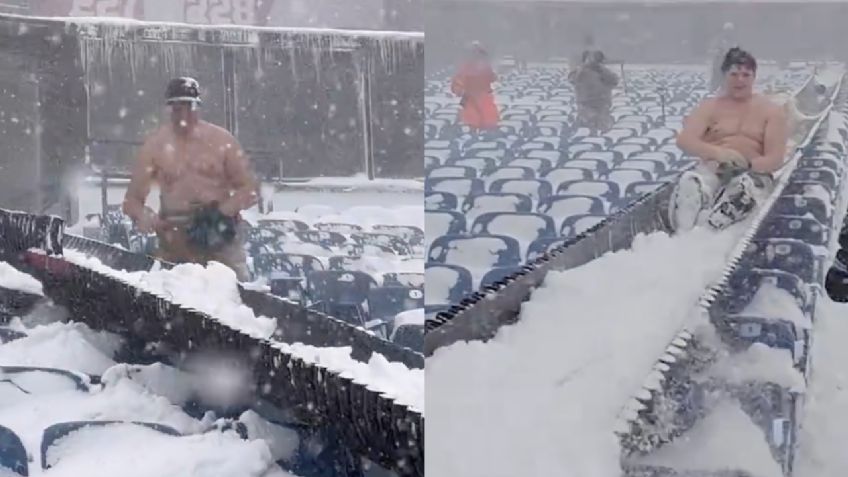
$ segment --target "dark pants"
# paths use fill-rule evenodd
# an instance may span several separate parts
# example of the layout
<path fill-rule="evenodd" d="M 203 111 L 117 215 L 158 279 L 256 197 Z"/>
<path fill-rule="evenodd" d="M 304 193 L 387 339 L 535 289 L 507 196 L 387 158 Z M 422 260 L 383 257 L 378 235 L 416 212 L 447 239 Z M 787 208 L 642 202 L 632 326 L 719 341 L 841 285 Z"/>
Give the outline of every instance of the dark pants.
<path fill-rule="evenodd" d="M 189 242 L 186 231 L 190 223 L 188 219 L 179 217 L 171 217 L 166 220 L 168 225 L 157 233 L 159 240 L 159 247 L 156 252 L 156 256 L 163 260 L 178 263 L 196 263 L 204 265 L 211 261 L 219 262 L 231 268 L 236 274 L 238 280 L 243 282 L 249 280 L 249 274 L 246 262 L 246 253 L 244 247 L 247 224 L 243 221 L 238 221 L 236 238 L 233 242 L 215 251 L 199 250 Z"/>

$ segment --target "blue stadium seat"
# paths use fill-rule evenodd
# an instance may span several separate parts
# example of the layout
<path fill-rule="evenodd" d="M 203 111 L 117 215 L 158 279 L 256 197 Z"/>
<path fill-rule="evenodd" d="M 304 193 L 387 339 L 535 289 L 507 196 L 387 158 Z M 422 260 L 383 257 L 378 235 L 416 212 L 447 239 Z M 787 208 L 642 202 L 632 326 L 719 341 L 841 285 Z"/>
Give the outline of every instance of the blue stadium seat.
<path fill-rule="evenodd" d="M 425 211 L 425 227 L 427 231 L 427 236 L 432 237 L 443 235 L 458 235 L 466 232 L 466 221 L 465 216 L 458 212 L 450 211 Z"/>
<path fill-rule="evenodd" d="M 528 167 L 500 166 L 502 167 L 497 167 L 488 173 L 484 178 L 487 181 L 493 181 L 505 179 L 535 179 L 535 171 Z"/>
<path fill-rule="evenodd" d="M 474 236 L 446 236 L 438 237 L 432 244 L 428 253 L 428 261 L 434 263 L 459 264 L 469 268 L 487 268 L 511 266 L 517 265 L 521 262 L 520 247 L 516 239 L 508 236 L 496 235 L 476 235 Z"/>
<path fill-rule="evenodd" d="M 424 204 L 425 202 L 425 210 L 457 210 L 458 204 L 458 199 L 455 194 L 444 192 L 430 192 L 425 194 Z"/>
<path fill-rule="evenodd" d="M 628 185 L 625 191 L 624 197 L 629 198 L 634 198 L 646 194 L 651 193 L 663 186 L 668 184 L 668 182 L 662 181 L 641 181 L 639 182 L 635 182 Z"/>
<path fill-rule="evenodd" d="M 832 215 L 832 205 L 826 204 L 821 198 L 796 195 L 782 195 L 777 198 L 770 212 L 775 215 L 796 216 L 802 216 L 806 214 L 811 214 L 819 223 L 828 223 Z"/>
<path fill-rule="evenodd" d="M 509 276 L 515 274 L 523 269 L 520 267 L 498 267 L 490 270 L 483 276 L 480 282 L 480 288 L 489 287 Z"/>
<path fill-rule="evenodd" d="M 468 196 L 485 192 L 485 184 L 481 179 L 475 178 L 441 178 L 425 181 L 425 186 L 426 192 L 447 192 L 458 196 Z"/>
<path fill-rule="evenodd" d="M 478 174 L 476 168 L 457 165 L 447 165 L 445 166 L 441 166 L 430 169 L 426 176 L 428 180 L 443 178 L 475 178 Z"/>
<path fill-rule="evenodd" d="M 573 181 L 562 183 L 557 187 L 556 195 L 583 195 L 599 197 L 603 198 L 606 202 L 614 203 L 618 201 L 621 196 L 619 188 L 617 184 L 613 182 L 604 180 L 594 180 L 588 181 L 585 180 L 581 181 Z"/>
<path fill-rule="evenodd" d="M 456 304 L 460 302 L 464 296 L 472 292 L 472 277 L 470 272 L 464 267 L 458 265 L 431 263 L 425 264 L 425 297 L 426 309 L 428 309 L 433 305 Z"/>
<path fill-rule="evenodd" d="M 538 212 L 548 215 L 561 220 L 566 217 L 582 214 L 605 215 L 606 211 L 603 201 L 597 197 L 581 195 L 552 195 L 547 198 L 542 200 L 537 208 Z"/>
<path fill-rule="evenodd" d="M 390 322 L 395 315 L 404 311 L 416 309 L 424 307 L 424 288 L 418 288 L 390 285 L 391 286 L 374 287 L 369 290 L 367 299 L 369 315 L 372 320 L 378 319 L 383 321 Z"/>
<path fill-rule="evenodd" d="M 807 245 L 827 247 L 830 236 L 830 231 L 829 226 L 825 226 L 814 218 L 798 216 L 786 216 L 769 213 L 761 223 L 756 236 L 758 237 L 780 239 L 793 239 L 801 241 Z"/>
<path fill-rule="evenodd" d="M 28 459 L 27 452 L 21 440 L 15 432 L 8 428 L 0 425 L 0 470 L 6 469 L 21 476 L 29 476 Z"/>
<path fill-rule="evenodd" d="M 470 167 L 474 169 L 477 177 L 481 177 L 495 168 L 498 162 L 494 159 L 489 157 L 473 157 L 469 158 L 465 158 L 453 160 L 448 164 L 463 167 Z"/>
<path fill-rule="evenodd" d="M 177 436 L 181 435 L 178 431 L 169 426 L 155 423 L 143 422 L 117 421 L 83 421 L 63 422 L 51 425 L 44 430 L 41 442 L 41 464 L 43 469 L 48 469 L 52 467 L 48 463 L 48 454 L 49 448 L 53 446 L 56 441 L 72 433 L 87 427 L 105 427 L 117 424 L 132 424 L 149 428 L 166 435 Z M 96 449 L 91 451 L 96 453 Z"/>
<path fill-rule="evenodd" d="M 310 226 L 301 220 L 293 219 L 260 219 L 257 223 L 259 227 L 275 230 L 286 233 L 293 233 L 299 231 L 304 231 L 309 230 Z"/>
<path fill-rule="evenodd" d="M 559 168 L 580 168 L 592 171 L 595 177 L 600 177 L 608 173 L 612 165 L 604 161 L 593 159 L 566 159 L 559 162 L 556 167 Z"/>
<path fill-rule="evenodd" d="M 508 235 L 522 241 L 531 242 L 540 238 L 556 236 L 557 232 L 553 219 L 546 215 L 535 213 L 507 212 L 488 212 L 477 217 L 471 229 L 471 233 L 475 235 Z"/>
<path fill-rule="evenodd" d="M 580 234 L 604 220 L 608 216 L 593 214 L 580 214 L 567 217 L 562 221 L 562 225 L 560 229 L 559 234 L 564 237 L 572 237 Z"/>
<path fill-rule="evenodd" d="M 570 167 L 566 166 L 560 167 L 558 167 L 550 170 L 543 178 L 545 180 L 555 189 L 560 183 L 576 180 L 594 180 L 595 174 L 593 170 L 586 168 Z"/>
<path fill-rule="evenodd" d="M 536 177 L 540 177 L 552 169 L 554 162 L 548 159 L 524 157 L 519 157 L 509 161 L 508 165 L 516 167 L 526 167 L 532 169 Z"/>
<path fill-rule="evenodd" d="M 317 230 L 327 232 L 331 232 L 346 235 L 353 233 L 358 232 L 363 230 L 361 226 L 357 224 L 336 222 L 317 222 L 312 225 Z"/>
<path fill-rule="evenodd" d="M 543 198 L 552 194 L 552 187 L 549 181 L 534 179 L 500 179 L 491 183 L 489 187 L 489 192 L 500 193 L 515 193 L 525 195 L 531 198 L 534 202 L 538 203 Z"/>
<path fill-rule="evenodd" d="M 307 274 L 307 292 L 313 307 L 317 308 L 330 315 L 344 320 L 356 325 L 364 325 L 368 320 L 367 314 L 363 306 L 367 300 L 370 289 L 377 286 L 376 281 L 369 275 L 363 272 L 355 271 L 314 271 Z"/>
<path fill-rule="evenodd" d="M 329 248 L 342 246 L 347 242 L 347 238 L 340 233 L 328 231 L 314 230 L 308 230 L 304 231 L 298 231 L 293 234 L 304 243 L 309 243 L 321 245 Z"/>
<path fill-rule="evenodd" d="M 411 255 L 411 247 L 403 238 L 396 235 L 376 232 L 357 232 L 350 235 L 351 240 L 362 246 L 375 246 L 387 249 L 397 255 Z"/>
<path fill-rule="evenodd" d="M 461 210 L 469 217 L 475 217 L 485 212 L 498 211 L 531 212 L 533 200 L 528 196 L 522 194 L 510 193 L 485 193 L 469 197 L 463 205 Z"/>

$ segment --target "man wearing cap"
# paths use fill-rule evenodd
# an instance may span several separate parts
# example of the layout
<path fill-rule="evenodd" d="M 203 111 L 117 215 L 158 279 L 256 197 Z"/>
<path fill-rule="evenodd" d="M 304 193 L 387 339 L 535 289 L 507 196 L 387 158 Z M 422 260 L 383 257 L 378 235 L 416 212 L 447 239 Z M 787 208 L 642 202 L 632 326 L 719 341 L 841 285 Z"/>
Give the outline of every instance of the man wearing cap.
<path fill-rule="evenodd" d="M 164 260 L 180 263 L 189 262 L 205 264 L 210 261 L 216 261 L 231 267 L 241 282 L 248 279 L 244 246 L 244 226 L 239 213 L 257 203 L 257 182 L 251 170 L 249 161 L 236 139 L 225 129 L 200 119 L 197 107 L 201 102 L 198 82 L 194 78 L 182 77 L 171 80 L 167 87 L 166 97 L 171 113 L 171 122 L 161 126 L 146 138 L 137 155 L 122 209 L 134 222 L 138 230 L 144 233 L 156 233 L 159 240 L 158 256 Z M 144 204 L 154 181 L 160 188 L 160 210 L 158 214 Z"/>

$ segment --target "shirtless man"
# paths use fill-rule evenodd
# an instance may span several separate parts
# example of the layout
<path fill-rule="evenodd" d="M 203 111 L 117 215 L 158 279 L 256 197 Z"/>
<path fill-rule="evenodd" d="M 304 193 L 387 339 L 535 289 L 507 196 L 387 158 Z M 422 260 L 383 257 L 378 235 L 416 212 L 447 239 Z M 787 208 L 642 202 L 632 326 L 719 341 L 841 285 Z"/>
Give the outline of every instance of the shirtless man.
<path fill-rule="evenodd" d="M 156 232 L 159 239 L 158 256 L 165 261 L 201 263 L 205 265 L 209 261 L 216 261 L 231 267 L 242 282 L 248 279 L 244 246 L 244 227 L 238 213 L 257 203 L 257 182 L 251 171 L 249 161 L 237 141 L 227 130 L 199 119 L 197 107 L 200 102 L 199 85 L 195 79 L 184 77 L 169 81 L 166 94 L 167 102 L 171 109 L 171 122 L 160 127 L 148 137 L 138 152 L 123 205 L 123 211 L 132 218 L 137 228 L 144 233 Z M 153 182 L 159 184 L 161 209 L 158 215 L 145 204 Z M 208 239 L 220 230 L 228 230 L 227 234 L 213 246 Z M 198 226 L 200 216 L 209 227 Z"/>
<path fill-rule="evenodd" d="M 749 53 L 734 47 L 727 53 L 721 66 L 724 77 L 723 89 L 718 96 L 704 99 L 687 118 L 677 138 L 677 145 L 687 154 L 700 158 L 700 164 L 694 169 L 683 173 L 672 195 L 669 213 L 673 228 L 678 231 L 690 229 L 704 217 L 713 228 L 720 229 L 742 220 L 771 189 L 773 182 L 773 173 L 782 167 L 787 147 L 788 123 L 783 107 L 754 92 L 753 88 L 757 67 L 756 61 Z"/>

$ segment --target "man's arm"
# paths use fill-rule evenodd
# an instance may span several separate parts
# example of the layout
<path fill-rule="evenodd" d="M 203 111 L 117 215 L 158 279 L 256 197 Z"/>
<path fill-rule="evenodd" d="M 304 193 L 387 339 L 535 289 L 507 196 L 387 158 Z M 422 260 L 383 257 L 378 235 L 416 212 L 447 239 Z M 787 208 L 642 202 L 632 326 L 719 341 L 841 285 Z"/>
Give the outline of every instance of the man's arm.
<path fill-rule="evenodd" d="M 677 137 L 676 143 L 679 148 L 689 155 L 701 158 L 707 160 L 715 160 L 719 152 L 717 147 L 706 142 L 702 139 L 709 125 L 710 117 L 713 106 L 711 100 L 705 100 L 698 105 L 689 116 L 685 118 L 683 126 Z"/>
<path fill-rule="evenodd" d="M 249 208 L 258 203 L 258 183 L 251 169 L 248 158 L 235 138 L 230 137 L 225 159 L 225 170 L 232 192 L 229 198 L 223 201 L 219 206 L 220 211 L 227 216 L 234 216 L 241 211 Z"/>
<path fill-rule="evenodd" d="M 612 88 L 618 87 L 619 79 L 617 74 L 607 67 L 601 65 L 601 79 L 604 84 Z"/>
<path fill-rule="evenodd" d="M 772 172 L 778 169 L 782 166 L 785 159 L 788 136 L 788 125 L 786 115 L 782 107 L 775 105 L 771 109 L 766 122 L 764 140 L 764 152 L 763 156 L 752 159 L 752 169 L 756 172 Z"/>
<path fill-rule="evenodd" d="M 153 148 L 148 138 L 139 150 L 131 172 L 131 180 L 128 186 L 122 206 L 123 212 L 131 218 L 139 230 L 146 233 L 154 231 L 158 223 L 158 216 L 154 211 L 145 205 L 148 196 L 155 176 L 155 169 Z"/>

